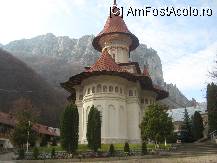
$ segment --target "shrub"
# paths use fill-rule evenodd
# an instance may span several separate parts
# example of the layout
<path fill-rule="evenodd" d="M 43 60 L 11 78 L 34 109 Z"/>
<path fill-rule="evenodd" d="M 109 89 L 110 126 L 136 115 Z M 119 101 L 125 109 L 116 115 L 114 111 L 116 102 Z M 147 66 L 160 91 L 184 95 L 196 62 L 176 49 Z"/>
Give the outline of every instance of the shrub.
<path fill-rule="evenodd" d="M 55 152 L 55 148 L 52 148 L 51 154 L 51 158 L 55 158 L 56 153 Z"/>
<path fill-rule="evenodd" d="M 129 143 L 127 142 L 125 142 L 124 148 L 124 152 L 128 154 L 129 156 L 130 150 Z"/>
<path fill-rule="evenodd" d="M 18 150 L 18 159 L 21 160 L 25 158 L 25 153 L 23 148 L 22 148 Z"/>
<path fill-rule="evenodd" d="M 109 154 L 110 156 L 114 156 L 115 150 L 114 146 L 115 145 L 111 144 L 109 150 Z"/>
<path fill-rule="evenodd" d="M 34 147 L 33 150 L 33 158 L 37 160 L 39 155 L 39 151 L 37 147 Z"/>
<path fill-rule="evenodd" d="M 142 155 L 148 154 L 147 153 L 147 146 L 145 141 L 143 142 L 142 143 Z"/>
<path fill-rule="evenodd" d="M 176 143 L 177 139 L 177 133 L 174 133 L 174 132 L 168 136 L 167 139 L 167 143 Z"/>

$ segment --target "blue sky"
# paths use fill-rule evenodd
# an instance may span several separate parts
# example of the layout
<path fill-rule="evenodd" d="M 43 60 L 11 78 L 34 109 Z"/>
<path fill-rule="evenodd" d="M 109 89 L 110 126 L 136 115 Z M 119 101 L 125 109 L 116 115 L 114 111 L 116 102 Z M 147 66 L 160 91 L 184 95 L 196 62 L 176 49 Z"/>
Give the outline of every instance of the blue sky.
<path fill-rule="evenodd" d="M 167 6 L 173 6 L 177 8 L 186 8 L 189 6 L 199 9 L 204 8 L 211 8 L 213 12 L 211 16 L 197 17 L 183 16 L 177 17 L 173 16 L 169 17 L 153 16 L 149 15 L 146 17 L 138 16 L 134 17 L 125 15 L 124 19 L 130 31 L 138 37 L 141 43 L 145 43 L 149 47 L 154 48 L 158 53 L 162 61 L 164 78 L 167 83 L 173 83 L 189 98 L 193 97 L 200 101 L 205 101 L 206 84 L 211 81 L 208 76 L 208 71 L 212 70 L 217 52 L 217 0 L 127 0 L 117 0 L 118 6 L 123 6 L 125 13 L 129 7 L 143 9 L 147 6 L 154 8 L 161 8 Z M 5 44 L 11 41 L 26 38 L 30 38 L 41 34 L 52 33 L 58 36 L 68 36 L 72 38 L 78 38 L 87 34 L 93 34 L 95 35 L 101 31 L 109 13 L 109 8 L 113 0 L 97 0 L 93 1 L 83 0 L 9 0 L 0 0 L 0 18 L 1 22 L 0 39 L 0 43 Z"/>

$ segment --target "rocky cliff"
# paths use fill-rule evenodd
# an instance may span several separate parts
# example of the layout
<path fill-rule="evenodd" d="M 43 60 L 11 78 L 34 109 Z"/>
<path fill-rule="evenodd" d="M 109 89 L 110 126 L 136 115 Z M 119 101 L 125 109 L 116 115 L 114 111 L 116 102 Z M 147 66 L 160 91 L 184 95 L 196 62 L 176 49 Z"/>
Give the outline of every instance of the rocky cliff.
<path fill-rule="evenodd" d="M 36 38 L 13 41 L 8 44 L 3 46 L 3 48 L 14 54 L 34 69 L 46 79 L 50 83 L 55 87 L 59 87 L 59 83 L 67 80 L 70 76 L 82 71 L 84 66 L 89 66 L 93 64 L 99 56 L 99 52 L 96 51 L 92 46 L 92 39 L 95 37 L 92 35 L 87 35 L 82 37 L 78 39 L 72 39 L 66 36 L 57 37 L 49 32 L 48 34 L 35 37 Z M 162 66 L 160 58 L 155 50 L 150 48 L 143 44 L 141 44 L 136 50 L 131 53 L 131 60 L 139 63 L 141 68 L 143 68 L 144 64 L 148 64 L 150 74 L 154 82 L 164 88 L 170 92 L 170 96 L 165 102 L 169 103 L 172 108 L 179 107 L 184 105 L 189 101 L 176 87 L 171 84 L 165 84 L 163 77 Z"/>

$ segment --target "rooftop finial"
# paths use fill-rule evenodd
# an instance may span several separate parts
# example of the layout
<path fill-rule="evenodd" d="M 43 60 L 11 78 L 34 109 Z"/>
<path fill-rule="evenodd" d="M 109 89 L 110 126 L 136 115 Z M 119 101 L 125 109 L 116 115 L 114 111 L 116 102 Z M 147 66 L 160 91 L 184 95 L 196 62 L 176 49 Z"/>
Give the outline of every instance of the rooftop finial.
<path fill-rule="evenodd" d="M 116 0 L 114 0 L 114 1 L 113 5 L 117 5 Z"/>

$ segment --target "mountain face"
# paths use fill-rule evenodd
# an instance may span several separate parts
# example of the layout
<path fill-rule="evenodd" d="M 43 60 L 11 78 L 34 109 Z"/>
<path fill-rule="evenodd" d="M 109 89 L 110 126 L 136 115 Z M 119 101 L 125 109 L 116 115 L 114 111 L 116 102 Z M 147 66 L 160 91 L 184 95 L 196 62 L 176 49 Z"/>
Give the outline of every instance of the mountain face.
<path fill-rule="evenodd" d="M 24 63 L 13 56 L 9 53 L 1 49 L 0 50 L 0 78 L 1 76 L 0 85 L 0 111 L 6 112 L 10 112 L 12 110 L 14 102 L 22 98 L 27 99 L 31 101 L 33 106 L 39 113 L 39 120 L 41 123 L 53 126 L 58 126 L 59 115 L 63 108 L 65 102 L 64 98 L 64 94 L 63 94 L 56 90 L 52 87 L 41 77 L 30 68 Z"/>
<path fill-rule="evenodd" d="M 17 57 L 26 63 L 35 70 L 51 84 L 55 87 L 59 87 L 59 83 L 67 80 L 71 76 L 83 71 L 83 67 L 92 65 L 96 61 L 100 54 L 99 52 L 95 50 L 92 46 L 93 35 L 87 35 L 82 37 L 78 39 L 72 39 L 66 36 L 57 37 L 49 32 L 48 34 L 35 37 L 36 38 L 13 41 L 8 44 L 3 46 L 3 48 L 12 53 Z M 143 44 L 139 44 L 141 45 L 131 53 L 131 60 L 139 63 L 142 70 L 145 64 L 148 65 L 150 75 L 153 81 L 157 84 L 169 91 L 171 95 L 166 102 L 169 103 L 171 108 L 181 107 L 188 103 L 188 99 L 174 86 L 170 83 L 169 85 L 165 83 L 163 77 L 162 66 L 160 58 L 155 50 L 150 48 Z"/>

